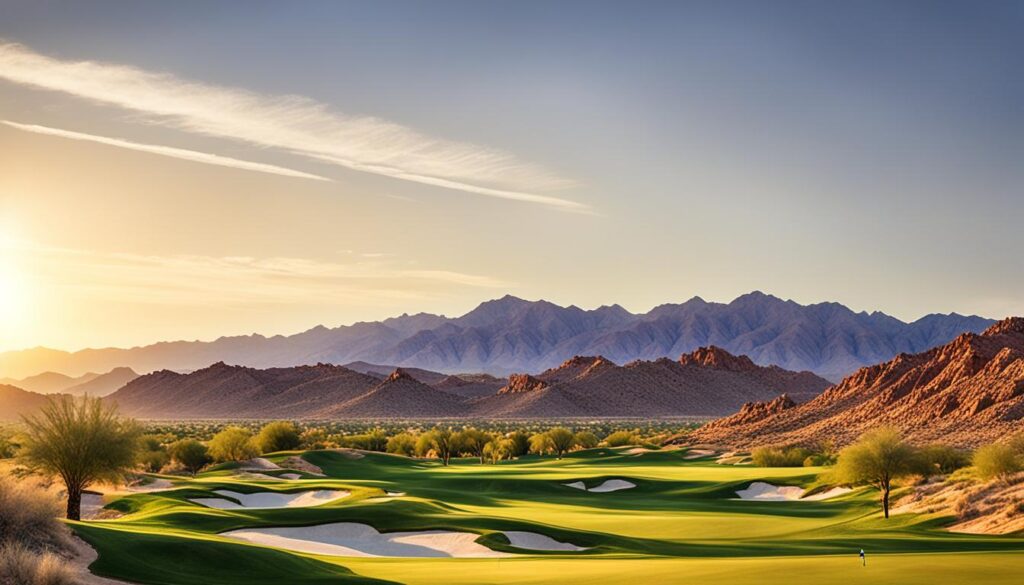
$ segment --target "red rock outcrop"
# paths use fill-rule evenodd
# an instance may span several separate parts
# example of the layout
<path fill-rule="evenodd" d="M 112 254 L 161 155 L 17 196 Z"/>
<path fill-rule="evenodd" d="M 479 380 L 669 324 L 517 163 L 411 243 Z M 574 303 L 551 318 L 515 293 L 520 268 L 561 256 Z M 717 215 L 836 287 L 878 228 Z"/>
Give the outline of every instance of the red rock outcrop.
<path fill-rule="evenodd" d="M 729 418 L 710 423 L 690 435 L 692 441 L 725 443 L 741 446 L 764 444 L 805 443 L 830 437 L 841 444 L 850 442 L 863 431 L 881 424 L 898 427 L 912 440 L 920 442 L 939 440 L 965 446 L 977 445 L 1024 429 L 1024 318 L 1012 317 L 995 324 L 981 334 L 964 333 L 949 343 L 919 354 L 901 354 L 887 362 L 859 370 L 808 403 L 751 422 Z"/>

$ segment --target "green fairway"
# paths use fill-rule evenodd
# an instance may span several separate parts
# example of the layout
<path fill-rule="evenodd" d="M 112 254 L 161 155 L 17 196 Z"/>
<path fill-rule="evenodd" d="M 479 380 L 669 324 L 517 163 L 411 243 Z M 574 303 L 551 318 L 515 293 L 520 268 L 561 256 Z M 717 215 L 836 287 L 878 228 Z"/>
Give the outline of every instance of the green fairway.
<path fill-rule="evenodd" d="M 725 466 L 706 460 L 686 460 L 681 450 L 630 455 L 623 450 L 597 449 L 573 454 L 563 459 L 528 457 L 494 466 L 463 458 L 444 468 L 438 462 L 371 453 L 359 458 L 333 451 L 308 452 L 300 455 L 323 470 L 327 478 L 303 474 L 303 479 L 287 482 L 241 475 L 229 468 L 209 471 L 192 480 L 174 478 L 175 490 L 129 495 L 108 505 L 127 515 L 115 520 L 75 523 L 73 528 L 101 553 L 94 572 L 145 584 L 294 584 L 396 582 L 413 584 L 496 583 L 620 583 L 630 579 L 646 580 L 645 584 L 698 582 L 745 583 L 1016 583 L 1024 566 L 1024 538 L 962 535 L 942 531 L 943 517 L 906 514 L 882 520 L 874 491 L 861 490 L 829 500 L 773 502 L 738 500 L 735 492 L 758 480 L 777 485 L 810 486 L 822 469 Z M 415 558 L 324 556 L 250 544 L 219 535 L 224 531 L 265 527 L 309 526 L 342 522 L 367 524 L 382 532 L 443 530 L 481 534 L 480 544 L 512 555 L 502 558 Z M 189 499 L 215 496 L 219 488 L 244 493 L 268 491 L 348 490 L 351 496 L 314 507 L 221 510 L 200 506 Z M 533 532 L 586 548 L 575 552 L 528 551 L 511 547 L 503 531 Z M 563 485 L 581 480 L 590 489 L 608 480 L 626 480 L 636 487 L 605 493 L 586 491 Z M 862 548 L 868 551 L 868 567 L 862 567 L 856 553 Z M 278 463 L 297 453 L 279 453 L 268 457 Z M 385 497 L 385 490 L 405 493 L 399 497 Z"/>

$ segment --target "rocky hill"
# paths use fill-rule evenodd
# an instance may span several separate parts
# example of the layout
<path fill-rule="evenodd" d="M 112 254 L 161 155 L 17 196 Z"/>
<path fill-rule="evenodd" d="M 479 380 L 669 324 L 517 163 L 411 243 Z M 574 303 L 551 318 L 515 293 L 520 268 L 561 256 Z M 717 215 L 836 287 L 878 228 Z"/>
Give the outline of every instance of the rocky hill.
<path fill-rule="evenodd" d="M 881 425 L 892 425 L 904 431 L 910 439 L 919 442 L 938 440 L 966 446 L 977 445 L 1024 429 L 1024 318 L 1013 317 L 994 324 L 981 334 L 964 333 L 948 343 L 918 354 L 900 354 L 887 362 L 861 369 L 805 404 L 781 407 L 746 405 L 744 413 L 705 425 L 688 438 L 693 442 L 720 443 L 739 447 L 763 444 L 808 443 L 827 437 L 846 444 L 867 429 Z"/>
<path fill-rule="evenodd" d="M 518 418 L 717 416 L 737 409 L 742 403 L 769 398 L 784 391 L 800 399 L 810 399 L 828 385 L 827 381 L 808 372 L 790 372 L 777 367 L 763 367 L 714 347 L 701 349 L 677 360 L 636 361 L 621 367 L 603 357 L 576 357 L 536 375 L 520 374 L 505 380 L 485 375 L 444 376 L 435 372 L 420 371 L 415 375 L 401 368 L 393 371 L 386 379 L 327 364 L 261 370 L 218 363 L 189 374 L 162 371 L 137 378 L 109 397 L 128 415 L 149 418 L 266 418 L 277 417 L 339 419 L 350 418 Z M 435 384 L 424 383 L 422 379 L 437 379 Z"/>
<path fill-rule="evenodd" d="M 4 384 L 0 384 L 0 421 L 17 421 L 24 415 L 30 415 L 37 411 L 40 407 L 46 404 L 49 397 L 43 394 L 27 391 L 17 387 Z"/>
<path fill-rule="evenodd" d="M 980 332 L 993 321 L 960 315 L 929 315 L 909 324 L 881 313 L 855 312 L 837 303 L 802 305 L 755 291 L 727 303 L 708 302 L 696 297 L 683 303 L 665 304 L 638 315 L 615 305 L 586 310 L 574 306 L 564 307 L 545 301 L 528 301 L 509 296 L 483 303 L 465 315 L 453 318 L 428 314 L 406 315 L 382 321 L 331 328 L 321 326 L 290 336 L 236 336 L 208 342 L 176 341 L 126 349 L 91 349 L 70 353 L 43 348 L 0 353 L 0 375 L 22 377 L 48 370 L 72 375 L 127 366 L 139 372 L 196 370 L 218 361 L 263 369 L 315 363 L 349 364 L 361 372 L 387 376 L 375 363 L 414 369 L 445 373 L 482 372 L 503 376 L 516 372 L 536 372 L 555 367 L 573 355 L 601 355 L 617 363 L 673 357 L 713 344 L 737 355 L 747 355 L 756 365 L 776 365 L 792 371 L 807 370 L 835 381 L 863 366 L 887 360 L 902 352 L 915 353 L 947 342 L 964 332 Z"/>

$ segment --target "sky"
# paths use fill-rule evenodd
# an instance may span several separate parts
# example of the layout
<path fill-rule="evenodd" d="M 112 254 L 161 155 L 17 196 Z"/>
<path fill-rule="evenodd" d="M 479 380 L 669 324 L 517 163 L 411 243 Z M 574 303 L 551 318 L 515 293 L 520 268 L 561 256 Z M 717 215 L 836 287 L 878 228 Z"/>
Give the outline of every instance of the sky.
<path fill-rule="evenodd" d="M 615 302 L 634 312 L 696 296 L 722 302 L 756 289 L 803 303 L 831 301 L 912 320 L 937 311 L 1000 317 L 1024 314 L 1024 66 L 1024 4 L 1017 2 L 417 2 L 60 2 L 7 0 L 0 9 L 0 351 L 44 345 L 68 350 L 253 333 L 281 334 L 423 311 L 454 316 L 504 294 L 590 308 Z"/>

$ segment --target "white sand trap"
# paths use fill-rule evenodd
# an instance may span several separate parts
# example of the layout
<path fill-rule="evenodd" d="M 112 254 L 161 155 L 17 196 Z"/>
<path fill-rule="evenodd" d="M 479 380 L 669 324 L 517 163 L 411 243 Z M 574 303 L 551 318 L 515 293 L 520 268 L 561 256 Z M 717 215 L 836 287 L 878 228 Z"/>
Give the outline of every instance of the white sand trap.
<path fill-rule="evenodd" d="M 191 499 L 190 501 L 212 508 L 228 510 L 235 509 L 269 509 L 317 506 L 349 496 L 350 492 L 342 490 L 321 490 L 292 493 L 260 492 L 249 494 L 245 494 L 228 490 L 215 490 L 214 493 L 237 500 L 240 504 L 230 500 L 219 498 L 203 498 Z"/>
<path fill-rule="evenodd" d="M 287 480 L 297 480 L 301 478 L 301 474 L 293 473 L 283 473 L 277 477 Z"/>
<path fill-rule="evenodd" d="M 838 487 L 804 498 L 805 489 L 795 486 L 776 486 L 763 482 L 754 482 L 746 489 L 735 492 L 741 500 L 772 501 L 816 501 L 828 499 L 853 491 L 849 488 Z"/>
<path fill-rule="evenodd" d="M 385 490 L 385 492 L 386 496 L 391 497 L 402 497 L 406 495 L 406 492 L 399 492 L 395 491 Z"/>
<path fill-rule="evenodd" d="M 562 484 L 576 489 L 598 493 L 604 493 L 617 491 L 627 489 L 635 488 L 637 486 L 629 481 L 618 479 L 607 480 L 600 485 L 587 489 L 583 481 L 579 481 Z"/>
<path fill-rule="evenodd" d="M 81 495 L 80 514 L 82 519 L 87 520 L 96 518 L 105 505 L 103 495 L 91 493 L 86 492 Z"/>
<path fill-rule="evenodd" d="M 826 491 L 817 493 L 803 497 L 802 500 L 807 501 L 817 501 L 824 500 L 843 495 L 852 492 L 852 488 L 844 487 L 835 487 Z"/>
<path fill-rule="evenodd" d="M 612 480 L 607 480 L 598 486 L 589 489 L 590 492 L 603 493 L 618 491 L 628 489 L 635 488 L 636 484 L 625 480 L 617 479 L 610 479 Z"/>
<path fill-rule="evenodd" d="M 519 548 L 534 550 L 553 551 L 578 551 L 587 550 L 587 547 L 582 547 L 569 543 L 557 541 L 545 535 L 535 533 L 518 531 L 509 531 L 503 533 L 509 540 L 512 546 Z"/>
<path fill-rule="evenodd" d="M 480 535 L 466 532 L 434 531 L 382 533 L 366 524 L 342 522 L 308 527 L 284 527 L 236 530 L 222 533 L 223 536 L 261 545 L 314 554 L 360 557 L 448 557 L 467 558 L 506 557 L 512 555 L 493 550 L 475 542 Z"/>

